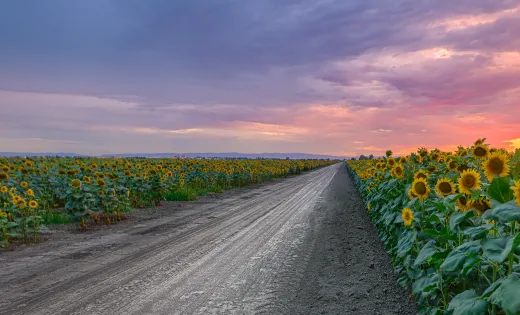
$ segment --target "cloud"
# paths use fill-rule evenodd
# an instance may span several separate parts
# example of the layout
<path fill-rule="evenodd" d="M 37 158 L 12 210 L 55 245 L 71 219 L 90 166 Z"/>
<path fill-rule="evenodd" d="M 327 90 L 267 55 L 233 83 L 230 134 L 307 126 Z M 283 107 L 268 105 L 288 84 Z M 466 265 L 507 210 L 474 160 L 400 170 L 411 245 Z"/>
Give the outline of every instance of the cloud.
<path fill-rule="evenodd" d="M 448 147 L 486 135 L 498 145 L 509 139 L 517 139 L 520 72 L 519 2 L 515 0 L 399 0 L 395 1 L 373 0 L 324 0 L 179 1 L 95 0 L 81 3 L 59 0 L 47 4 L 34 0 L 8 3 L 0 14 L 0 40 L 3 44 L 0 66 L 0 105 L 3 111 L 0 131 L 6 139 L 42 139 L 72 141 L 54 144 L 84 151 L 126 151 L 135 148 L 136 142 L 144 150 L 222 151 L 255 150 L 247 145 L 266 151 L 284 150 L 311 151 L 338 154 L 342 152 L 370 153 L 388 146 L 398 146 L 403 149 L 419 145 Z M 490 134 L 481 135 L 483 125 Z"/>

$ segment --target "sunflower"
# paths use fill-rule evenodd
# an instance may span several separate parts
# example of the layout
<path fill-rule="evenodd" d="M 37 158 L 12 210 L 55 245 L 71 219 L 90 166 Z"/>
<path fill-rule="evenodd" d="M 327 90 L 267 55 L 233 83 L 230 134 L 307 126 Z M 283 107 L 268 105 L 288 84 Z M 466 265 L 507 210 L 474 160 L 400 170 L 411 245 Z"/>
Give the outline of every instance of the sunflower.
<path fill-rule="evenodd" d="M 507 155 L 499 152 L 494 152 L 489 155 L 489 159 L 483 163 L 484 172 L 487 177 L 489 181 L 492 181 L 495 175 L 502 176 L 506 176 L 509 174 L 510 170 L 508 163 L 509 159 Z"/>
<path fill-rule="evenodd" d="M 10 176 L 6 173 L 2 173 L 4 172 L 0 173 L 0 181 L 4 181 L 8 179 L 9 177 Z"/>
<path fill-rule="evenodd" d="M 0 192 L 5 193 L 9 190 L 8 189 L 7 186 L 3 186 L 1 187 L 0 188 Z"/>
<path fill-rule="evenodd" d="M 37 208 L 38 206 L 38 202 L 34 200 L 30 200 L 32 201 L 29 201 L 29 207 L 33 209 Z"/>
<path fill-rule="evenodd" d="M 100 195 L 104 195 L 104 191 L 103 190 L 99 190 L 97 194 Z"/>
<path fill-rule="evenodd" d="M 405 225 L 407 226 L 411 226 L 414 216 L 412 210 L 409 208 L 404 208 L 402 211 L 402 217 Z"/>
<path fill-rule="evenodd" d="M 8 215 L 7 212 L 5 212 L 0 209 L 0 219 L 7 218 Z"/>
<path fill-rule="evenodd" d="M 429 176 L 429 174 L 422 170 L 417 171 L 414 175 L 414 179 L 418 179 L 422 178 L 423 179 L 427 179 Z"/>
<path fill-rule="evenodd" d="M 83 179 L 84 182 L 88 184 L 92 183 L 91 182 L 91 178 L 88 176 L 84 176 Z"/>
<path fill-rule="evenodd" d="M 413 192 L 413 189 L 409 189 L 408 191 L 408 195 L 409 199 L 413 200 L 414 199 L 417 197 Z"/>
<path fill-rule="evenodd" d="M 433 164 L 431 164 L 427 166 L 427 170 L 429 174 L 430 173 L 431 174 L 436 172 L 437 171 L 437 167 Z"/>
<path fill-rule="evenodd" d="M 459 189 L 461 193 L 470 194 L 471 194 L 471 190 L 470 189 L 476 190 L 480 188 L 481 181 L 480 179 L 480 175 L 476 170 L 472 169 L 469 169 L 462 172 L 460 177 L 458 181 L 459 185 Z"/>
<path fill-rule="evenodd" d="M 67 173 L 66 171 L 67 175 L 71 176 L 75 176 L 76 175 L 76 171 L 74 169 L 70 169 L 72 170 L 68 170 Z"/>
<path fill-rule="evenodd" d="M 519 180 L 515 182 L 514 186 L 510 187 L 511 189 L 512 190 L 513 190 L 517 205 L 519 205 L 520 207 L 520 180 Z"/>
<path fill-rule="evenodd" d="M 455 186 L 449 179 L 445 178 L 440 178 L 437 182 L 435 188 L 438 194 L 443 197 L 450 195 L 455 193 Z"/>
<path fill-rule="evenodd" d="M 25 189 L 28 187 L 28 183 L 24 181 L 23 180 L 20 184 L 20 188 L 21 187 Z"/>
<path fill-rule="evenodd" d="M 468 208 L 477 210 L 478 214 L 481 215 L 486 211 L 492 208 L 491 207 L 490 201 L 484 198 L 480 198 L 475 200 L 470 200 L 468 203 Z"/>
<path fill-rule="evenodd" d="M 485 145 L 481 144 L 477 144 L 472 148 L 473 156 L 474 156 L 479 159 L 484 159 L 489 153 L 489 148 Z"/>
<path fill-rule="evenodd" d="M 394 175 L 398 178 L 403 178 L 404 176 L 404 170 L 402 165 L 400 164 L 396 164 L 396 166 L 392 169 Z"/>
<path fill-rule="evenodd" d="M 464 196 L 460 196 L 456 201 L 456 205 L 457 205 L 460 211 L 464 212 L 468 210 L 468 202 L 466 197 Z"/>
<path fill-rule="evenodd" d="M 396 163 L 395 159 L 391 157 L 389 157 L 387 161 L 387 164 L 390 166 L 394 166 Z"/>
<path fill-rule="evenodd" d="M 413 181 L 412 186 L 412 190 L 415 195 L 420 199 L 423 200 L 427 198 L 430 192 L 430 187 L 429 189 L 428 184 L 424 178 L 418 178 Z"/>
<path fill-rule="evenodd" d="M 450 159 L 449 161 L 448 159 L 447 166 L 450 171 L 455 171 L 457 169 L 457 165 L 458 166 L 456 161 L 452 159 Z"/>
<path fill-rule="evenodd" d="M 70 186 L 73 188 L 80 188 L 82 183 L 81 182 L 79 179 L 75 179 L 71 181 Z"/>
<path fill-rule="evenodd" d="M 157 165 L 156 168 L 158 170 L 162 170 L 163 166 L 162 168 L 162 165 Z"/>
<path fill-rule="evenodd" d="M 106 182 L 104 180 L 100 179 L 99 178 L 96 182 L 96 185 L 103 187 L 106 186 Z"/>
<path fill-rule="evenodd" d="M 27 206 L 27 202 L 24 199 L 20 198 L 15 202 L 17 203 L 15 203 L 18 208 L 22 209 L 26 207 Z"/>
<path fill-rule="evenodd" d="M 30 196 L 34 196 L 34 191 L 32 189 L 28 189 L 26 192 L 26 194 Z"/>
<path fill-rule="evenodd" d="M 423 147 L 424 148 L 420 148 L 418 151 L 419 157 L 420 155 L 422 159 L 423 158 L 427 156 L 429 152 L 428 151 L 427 149 Z"/>

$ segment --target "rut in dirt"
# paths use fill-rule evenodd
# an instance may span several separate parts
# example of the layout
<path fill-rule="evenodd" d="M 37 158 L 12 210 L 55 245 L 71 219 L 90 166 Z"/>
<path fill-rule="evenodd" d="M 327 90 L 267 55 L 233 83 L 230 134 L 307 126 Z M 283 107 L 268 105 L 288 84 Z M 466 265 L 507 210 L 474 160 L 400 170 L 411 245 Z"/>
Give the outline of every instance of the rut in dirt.
<path fill-rule="evenodd" d="M 355 188 L 348 175 L 344 164 L 340 163 L 295 177 L 263 184 L 250 188 L 227 192 L 219 196 L 182 204 L 166 203 L 161 209 L 163 215 L 136 222 L 130 220 L 110 230 L 88 235 L 61 233 L 59 238 L 19 252 L 0 253 L 0 277 L 5 294 L 0 295 L 0 314 L 415 314 L 415 306 L 407 291 L 396 284 L 388 258 L 367 217 Z"/>

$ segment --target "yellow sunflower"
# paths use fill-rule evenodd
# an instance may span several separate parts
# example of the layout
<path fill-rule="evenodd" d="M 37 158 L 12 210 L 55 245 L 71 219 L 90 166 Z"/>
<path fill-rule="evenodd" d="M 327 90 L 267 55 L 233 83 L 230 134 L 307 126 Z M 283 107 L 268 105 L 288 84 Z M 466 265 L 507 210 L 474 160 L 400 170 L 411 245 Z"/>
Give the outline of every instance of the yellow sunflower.
<path fill-rule="evenodd" d="M 387 163 L 389 166 L 393 167 L 396 163 L 395 159 L 391 157 L 389 159 L 388 157 Z"/>
<path fill-rule="evenodd" d="M 472 169 L 469 169 L 462 172 L 458 182 L 459 186 L 459 189 L 461 193 L 470 194 L 471 194 L 470 188 L 471 189 L 475 190 L 479 189 L 481 184 L 480 175 L 476 170 Z"/>
<path fill-rule="evenodd" d="M 414 179 L 418 179 L 422 178 L 423 179 L 427 179 L 429 176 L 429 174 L 423 170 L 421 170 L 417 171 L 414 175 Z"/>
<path fill-rule="evenodd" d="M 24 181 L 23 180 L 20 184 L 21 187 L 25 189 L 26 188 L 28 187 L 28 183 Z"/>
<path fill-rule="evenodd" d="M 103 187 L 106 186 L 106 182 L 103 180 L 99 179 L 96 181 L 96 185 Z"/>
<path fill-rule="evenodd" d="M 73 188 L 80 188 L 81 186 L 81 181 L 79 179 L 75 179 L 71 181 L 70 186 Z"/>
<path fill-rule="evenodd" d="M 483 159 L 487 157 L 489 153 L 489 148 L 485 145 L 481 144 L 477 144 L 472 148 L 473 156 L 474 156 L 479 159 Z"/>
<path fill-rule="evenodd" d="M 508 155 L 504 154 L 497 151 L 493 153 L 489 154 L 489 158 L 483 164 L 484 172 L 489 181 L 492 181 L 495 175 L 502 176 L 506 176 L 510 173 L 510 168 L 508 164 L 509 160 Z"/>
<path fill-rule="evenodd" d="M 448 159 L 447 166 L 450 171 L 455 171 L 457 169 L 457 165 L 458 166 L 456 161 L 452 159 L 450 159 L 449 161 Z"/>
<path fill-rule="evenodd" d="M 34 191 L 32 189 L 28 189 L 26 192 L 26 194 L 30 196 L 34 196 Z"/>
<path fill-rule="evenodd" d="M 395 177 L 399 178 L 403 178 L 404 176 L 404 169 L 402 165 L 400 164 L 396 164 L 392 171 L 395 176 Z"/>
<path fill-rule="evenodd" d="M 408 195 L 409 199 L 413 200 L 414 199 L 417 197 L 413 192 L 413 189 L 409 189 L 408 191 Z"/>
<path fill-rule="evenodd" d="M 92 183 L 91 182 L 91 178 L 88 176 L 84 176 L 83 179 L 84 182 L 88 184 Z"/>
<path fill-rule="evenodd" d="M 0 188 L 0 192 L 5 193 L 9 190 L 8 189 L 7 186 L 3 186 L 1 187 Z"/>
<path fill-rule="evenodd" d="M 10 176 L 6 173 L 2 173 L 4 172 L 0 173 L 0 181 L 3 181 L 8 179 L 9 177 Z"/>
<path fill-rule="evenodd" d="M 445 178 L 440 178 L 437 182 L 435 188 L 438 194 L 443 197 L 450 195 L 455 193 L 455 186 L 449 179 Z"/>
<path fill-rule="evenodd" d="M 402 216 L 405 226 L 411 226 L 413 221 L 414 216 L 412 210 L 409 208 L 404 208 L 402 211 Z"/>
<path fill-rule="evenodd" d="M 413 181 L 412 186 L 412 190 L 413 192 L 419 199 L 423 200 L 427 198 L 430 192 L 430 188 L 429 188 L 428 184 L 424 178 L 418 178 Z"/>
<path fill-rule="evenodd" d="M 0 209 L 0 219 L 7 218 L 8 215 L 7 212 L 5 212 Z"/>
<path fill-rule="evenodd" d="M 456 200 L 456 204 L 460 211 L 464 212 L 468 210 L 468 202 L 466 197 L 465 196 L 461 196 Z"/>
<path fill-rule="evenodd" d="M 520 180 L 519 180 L 515 182 L 514 186 L 511 187 L 511 190 L 513 190 L 517 205 L 519 205 L 520 207 Z"/>
<path fill-rule="evenodd" d="M 478 214 L 481 215 L 486 211 L 492 208 L 491 207 L 490 201 L 484 198 L 480 198 L 475 200 L 470 200 L 468 203 L 468 208 L 477 210 Z"/>
<path fill-rule="evenodd" d="M 32 201 L 29 201 L 29 207 L 33 209 L 37 208 L 38 206 L 38 202 L 34 200 L 30 200 Z"/>

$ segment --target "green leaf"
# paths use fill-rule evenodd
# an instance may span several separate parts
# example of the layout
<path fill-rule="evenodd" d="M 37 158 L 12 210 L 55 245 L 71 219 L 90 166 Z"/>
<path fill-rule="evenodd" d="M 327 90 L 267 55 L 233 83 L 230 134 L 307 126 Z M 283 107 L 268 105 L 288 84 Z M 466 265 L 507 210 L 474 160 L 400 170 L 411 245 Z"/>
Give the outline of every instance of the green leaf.
<path fill-rule="evenodd" d="M 457 227 L 462 223 L 468 219 L 474 216 L 476 214 L 472 211 L 468 211 L 464 212 L 454 212 L 451 216 L 449 221 L 450 227 L 451 230 L 455 232 L 457 231 Z"/>
<path fill-rule="evenodd" d="M 494 262 L 501 263 L 507 259 L 508 255 L 517 248 L 520 244 L 520 232 L 514 237 L 504 237 L 500 238 L 490 239 L 483 240 L 482 245 L 483 252 L 485 257 Z"/>
<path fill-rule="evenodd" d="M 446 272 L 455 272 L 460 270 L 463 266 L 466 260 L 466 257 L 471 254 L 476 254 L 480 252 L 481 248 L 480 241 L 476 240 L 478 241 L 473 241 L 465 243 L 457 247 L 452 251 L 450 253 L 443 262 L 440 267 L 441 271 Z"/>
<path fill-rule="evenodd" d="M 487 313 L 488 306 L 488 302 L 484 300 L 479 299 L 479 297 L 474 290 L 467 290 L 457 295 L 453 298 L 449 304 L 448 309 L 446 314 L 459 315 L 479 315 Z"/>
<path fill-rule="evenodd" d="M 503 280 L 499 287 L 494 291 L 488 299 L 490 303 L 495 304 L 499 306 L 509 315 L 520 314 L 520 294 L 519 296 L 520 288 L 520 274 L 516 273 L 513 273 Z"/>
<path fill-rule="evenodd" d="M 463 266 L 461 274 L 463 277 L 467 277 L 467 276 L 481 260 L 479 255 L 475 254 L 471 254 L 466 257 L 466 260 Z"/>
<path fill-rule="evenodd" d="M 436 243 L 434 240 L 430 240 L 419 252 L 414 264 L 416 266 L 418 266 L 425 263 L 431 256 L 437 252 L 437 248 Z"/>
<path fill-rule="evenodd" d="M 489 230 L 494 226 L 491 224 L 485 224 L 483 225 L 470 228 L 469 228 L 463 231 L 463 234 L 470 237 L 472 239 L 477 239 L 481 238 L 489 233 Z"/>
<path fill-rule="evenodd" d="M 520 206 L 517 206 L 515 201 L 510 201 L 503 204 L 498 205 L 494 207 L 490 214 L 492 219 L 497 219 L 502 222 L 520 221 Z"/>
<path fill-rule="evenodd" d="M 490 198 L 497 201 L 501 203 L 505 203 L 512 200 L 514 197 L 513 191 L 510 188 L 510 181 L 509 177 L 495 177 L 492 181 L 487 190 L 487 193 Z"/>
<path fill-rule="evenodd" d="M 423 230 L 423 233 L 429 236 L 436 238 L 440 238 L 446 240 L 453 240 L 453 241 L 457 240 L 457 239 L 456 235 L 449 233 L 449 231 L 446 231 L 446 229 L 439 231 L 432 229 L 425 229 L 427 230 Z"/>

